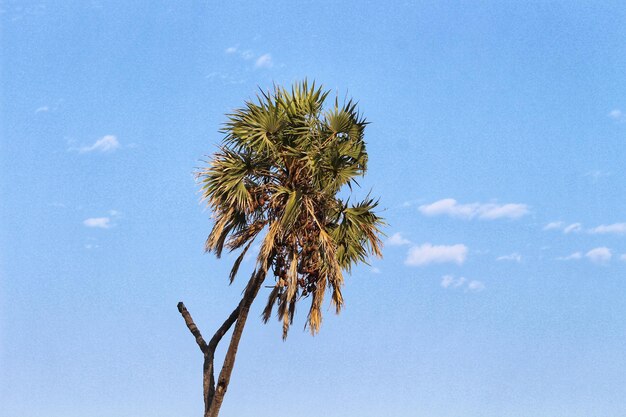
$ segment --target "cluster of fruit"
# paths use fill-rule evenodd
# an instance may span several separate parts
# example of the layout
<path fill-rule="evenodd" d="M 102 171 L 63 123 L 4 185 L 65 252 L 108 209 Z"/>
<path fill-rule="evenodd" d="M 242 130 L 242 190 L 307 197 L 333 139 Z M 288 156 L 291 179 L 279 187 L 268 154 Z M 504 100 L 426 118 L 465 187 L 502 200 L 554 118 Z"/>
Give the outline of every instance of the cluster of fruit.
<path fill-rule="evenodd" d="M 318 238 L 315 232 L 315 227 L 310 224 L 303 228 L 306 231 L 296 244 L 298 253 L 297 260 L 297 271 L 298 275 L 297 284 L 302 291 L 301 293 L 304 298 L 315 291 L 319 279 L 320 259 L 318 247 Z M 289 284 L 289 272 L 292 260 L 289 252 L 286 250 L 275 257 L 273 268 L 277 280 L 277 285 L 282 288 L 287 288 Z"/>
<path fill-rule="evenodd" d="M 264 186 L 256 186 L 254 187 L 248 187 L 248 190 L 251 191 L 251 195 L 253 203 L 253 210 L 259 209 L 264 207 L 270 200 L 270 196 L 268 192 Z"/>

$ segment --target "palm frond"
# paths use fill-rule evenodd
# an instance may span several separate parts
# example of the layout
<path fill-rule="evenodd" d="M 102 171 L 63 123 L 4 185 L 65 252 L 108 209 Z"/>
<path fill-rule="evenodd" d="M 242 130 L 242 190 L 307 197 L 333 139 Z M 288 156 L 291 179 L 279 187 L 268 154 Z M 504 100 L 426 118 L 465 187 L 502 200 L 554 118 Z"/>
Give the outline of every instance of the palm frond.
<path fill-rule="evenodd" d="M 229 275 L 229 285 L 230 283 L 231 285 L 234 280 L 239 269 L 241 263 L 245 257 L 246 254 L 248 250 L 254 241 L 252 238 L 244 248 L 235 261 Z"/>

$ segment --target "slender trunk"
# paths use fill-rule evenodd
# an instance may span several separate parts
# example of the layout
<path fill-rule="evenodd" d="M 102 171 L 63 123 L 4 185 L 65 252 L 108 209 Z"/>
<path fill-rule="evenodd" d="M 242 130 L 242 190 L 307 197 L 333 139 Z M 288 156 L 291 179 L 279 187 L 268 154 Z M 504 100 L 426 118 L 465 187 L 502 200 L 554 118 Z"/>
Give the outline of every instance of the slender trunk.
<path fill-rule="evenodd" d="M 239 305 L 239 312 L 236 323 L 220 374 L 215 387 L 215 393 L 211 403 L 207 417 L 217 417 L 219 413 L 223 400 L 229 384 L 239 344 L 242 334 L 249 312 L 251 306 L 260 288 L 265 277 L 266 271 L 261 270 L 256 273 L 250 281 L 246 289 L 244 296 Z"/>
<path fill-rule="evenodd" d="M 203 389 L 204 411 L 204 416 L 207 417 L 212 399 L 212 396 L 214 392 L 213 360 L 212 355 L 204 354 L 203 373 Z"/>
<path fill-rule="evenodd" d="M 208 375 L 209 383 L 207 389 L 204 390 L 205 406 L 205 417 L 208 416 L 210 406 L 212 404 L 215 393 L 214 366 L 214 355 L 218 344 L 222 338 L 238 318 L 240 306 L 238 305 L 214 335 L 208 345 L 208 351 L 206 356 L 205 354 L 205 371 L 203 380 L 206 380 Z"/>
<path fill-rule="evenodd" d="M 183 317 L 188 328 L 195 338 L 198 345 L 204 356 L 203 371 L 203 396 L 205 408 L 204 417 L 217 417 L 230 380 L 240 339 L 252 304 L 257 295 L 266 275 L 266 270 L 261 269 L 253 274 L 247 285 L 242 299 L 239 304 L 213 336 L 207 345 L 188 311 L 182 302 L 178 302 L 178 309 Z M 218 344 L 235 322 L 236 323 L 220 374 L 216 386 L 214 376 L 214 355 Z"/>

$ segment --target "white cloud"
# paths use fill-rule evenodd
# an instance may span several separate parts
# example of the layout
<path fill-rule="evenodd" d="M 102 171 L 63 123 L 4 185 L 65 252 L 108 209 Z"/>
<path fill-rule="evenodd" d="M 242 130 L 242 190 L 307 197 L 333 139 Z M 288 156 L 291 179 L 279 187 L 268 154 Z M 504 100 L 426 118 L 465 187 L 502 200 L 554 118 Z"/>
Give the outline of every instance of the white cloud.
<path fill-rule="evenodd" d="M 63 99 L 59 99 L 53 104 L 52 105 L 48 104 L 37 107 L 34 112 L 35 114 L 42 113 L 54 112 L 58 110 L 64 101 Z"/>
<path fill-rule="evenodd" d="M 468 290 L 472 291 L 473 292 L 479 292 L 484 290 L 485 288 L 485 286 L 483 282 L 477 280 L 473 280 L 468 283 Z"/>
<path fill-rule="evenodd" d="M 489 219 L 508 218 L 515 219 L 521 217 L 525 215 L 529 212 L 527 205 L 523 204 L 506 204 L 502 205 L 494 204 L 482 204 L 481 207 L 481 212 L 479 216 L 481 218 Z"/>
<path fill-rule="evenodd" d="M 268 53 L 266 53 L 257 58 L 255 62 L 255 67 L 258 68 L 272 68 L 274 64 L 271 55 Z"/>
<path fill-rule="evenodd" d="M 440 200 L 428 205 L 422 205 L 418 207 L 419 211 L 423 214 L 429 216 L 433 216 L 445 214 L 455 217 L 470 218 L 474 216 L 476 211 L 476 205 L 459 205 L 455 199 L 448 198 Z"/>
<path fill-rule="evenodd" d="M 372 273 L 376 274 L 380 274 L 381 272 L 381 270 L 380 269 L 376 267 L 372 267 L 371 270 Z"/>
<path fill-rule="evenodd" d="M 444 275 L 442 278 L 441 283 L 440 285 L 444 288 L 457 288 L 461 286 L 465 283 L 466 279 L 466 278 L 462 277 L 455 279 L 454 276 L 450 275 Z"/>
<path fill-rule="evenodd" d="M 614 120 L 621 120 L 624 115 L 620 109 L 613 109 L 613 110 L 609 112 L 608 116 Z"/>
<path fill-rule="evenodd" d="M 544 226 L 543 230 L 561 230 L 565 234 L 575 233 L 582 232 L 583 228 L 581 223 L 574 223 L 567 225 L 561 221 L 554 221 L 556 222 L 551 222 Z"/>
<path fill-rule="evenodd" d="M 243 50 L 245 51 L 240 50 L 237 46 L 234 46 L 226 48 L 224 52 L 227 54 L 232 55 L 236 54 L 237 55 L 241 58 L 245 60 L 249 60 L 253 58 L 254 56 L 253 52 L 250 50 Z"/>
<path fill-rule="evenodd" d="M 515 252 L 514 253 L 507 255 L 501 256 L 496 259 L 498 261 L 513 261 L 519 263 L 521 262 L 522 258 L 522 257 L 519 253 Z"/>
<path fill-rule="evenodd" d="M 626 223 L 616 223 L 608 225 L 601 225 L 596 227 L 589 230 L 589 233 L 596 234 L 626 234 Z"/>
<path fill-rule="evenodd" d="M 84 220 L 83 223 L 86 227 L 95 228 L 100 228 L 107 229 L 111 227 L 111 219 L 108 217 L 100 217 L 98 218 L 89 218 Z"/>
<path fill-rule="evenodd" d="M 211 72 L 204 77 L 210 80 L 216 80 L 221 82 L 224 84 L 242 84 L 246 81 L 243 78 L 235 76 L 231 74 L 216 72 Z M 131 147 L 129 144 L 127 147 Z"/>
<path fill-rule="evenodd" d="M 409 266 L 421 266 L 433 263 L 455 263 L 459 265 L 463 264 L 467 257 L 468 249 L 464 244 L 457 244 L 448 246 L 444 245 L 433 245 L 429 243 L 425 243 L 419 246 L 415 246 L 409 249 L 405 264 Z"/>
<path fill-rule="evenodd" d="M 555 259 L 560 260 L 566 261 L 573 260 L 578 260 L 582 258 L 582 253 L 580 252 L 576 252 L 564 257 L 558 257 Z"/>
<path fill-rule="evenodd" d="M 626 262 L 626 253 L 621 255 L 620 255 L 619 259 L 621 260 L 619 261 L 623 261 Z"/>
<path fill-rule="evenodd" d="M 78 149 L 79 153 L 100 152 L 105 153 L 109 152 L 113 152 L 121 146 L 115 135 L 107 135 L 97 140 L 94 144 L 89 146 L 85 146 Z"/>
<path fill-rule="evenodd" d="M 456 278 L 452 275 L 443 275 L 440 283 L 441 287 L 448 289 L 456 289 L 465 286 L 466 291 L 479 292 L 485 289 L 485 285 L 482 281 L 474 280 L 469 281 L 467 278 L 463 277 Z"/>
<path fill-rule="evenodd" d="M 573 223 L 563 228 L 563 233 L 567 234 L 572 233 L 576 233 L 581 231 L 582 229 L 582 225 L 579 223 Z"/>
<path fill-rule="evenodd" d="M 408 239 L 404 238 L 399 232 L 395 233 L 387 239 L 386 244 L 390 246 L 398 246 L 407 245 L 411 243 Z"/>
<path fill-rule="evenodd" d="M 610 261 L 612 257 L 612 253 L 610 249 L 606 247 L 598 247 L 588 251 L 585 255 L 591 262 L 599 264 L 605 264 Z"/>
<path fill-rule="evenodd" d="M 554 221 L 556 222 L 551 222 L 544 226 L 543 230 L 560 230 L 563 228 L 564 224 L 562 221 Z"/>
<path fill-rule="evenodd" d="M 529 210 L 527 204 L 512 204 L 481 203 L 459 204 L 455 199 L 446 198 L 427 205 L 422 205 L 418 208 L 421 213 L 428 216 L 447 215 L 457 218 L 468 219 L 477 218 L 490 220 L 504 218 L 516 219 L 528 214 Z"/>
<path fill-rule="evenodd" d="M 270 53 L 267 53 L 260 55 L 255 54 L 252 50 L 240 50 L 238 46 L 233 46 L 225 49 L 225 53 L 230 55 L 234 55 L 243 60 L 247 61 L 254 60 L 254 68 L 271 68 L 274 66 L 274 62 Z"/>

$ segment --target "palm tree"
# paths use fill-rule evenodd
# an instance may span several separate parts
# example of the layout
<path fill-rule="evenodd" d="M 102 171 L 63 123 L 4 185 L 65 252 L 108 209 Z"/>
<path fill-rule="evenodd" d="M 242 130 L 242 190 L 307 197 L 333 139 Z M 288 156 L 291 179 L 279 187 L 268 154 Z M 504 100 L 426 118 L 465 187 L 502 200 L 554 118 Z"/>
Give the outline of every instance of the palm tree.
<path fill-rule="evenodd" d="M 350 100 L 340 105 L 336 98 L 328 110 L 323 107 L 329 92 L 303 81 L 288 89 L 276 86 L 272 92 L 261 92 L 254 103 L 250 101 L 230 114 L 222 131 L 225 137 L 219 151 L 214 154 L 209 165 L 198 173 L 202 194 L 213 214 L 214 225 L 206 241 L 206 251 L 214 253 L 219 258 L 225 249 L 232 251 L 242 249 L 230 272 L 230 283 L 234 280 L 243 259 L 257 237 L 262 236 L 255 267 L 239 304 L 207 344 L 182 302 L 177 306 L 204 355 L 204 388 L 205 416 L 214 417 L 218 415 L 231 375 L 240 338 L 251 306 L 268 274 L 275 279 L 262 316 L 265 323 L 271 318 L 275 306 L 285 339 L 293 321 L 297 303 L 310 299 L 307 323 L 312 335 L 319 331 L 322 320 L 322 305 L 326 292 L 330 293 L 332 303 L 339 314 L 344 302 L 341 291 L 344 281 L 343 272 L 372 255 L 381 256 L 380 228 L 384 221 L 373 212 L 378 202 L 369 196 L 360 202 L 352 203 L 338 195 L 343 189 L 348 196 L 358 177 L 365 174 L 368 160 L 363 134 L 367 123 L 357 110 L 356 103 Z M 220 340 L 233 324 L 235 325 L 223 365 L 216 382 L 214 378 L 214 352 Z"/>

